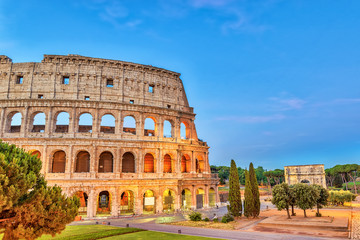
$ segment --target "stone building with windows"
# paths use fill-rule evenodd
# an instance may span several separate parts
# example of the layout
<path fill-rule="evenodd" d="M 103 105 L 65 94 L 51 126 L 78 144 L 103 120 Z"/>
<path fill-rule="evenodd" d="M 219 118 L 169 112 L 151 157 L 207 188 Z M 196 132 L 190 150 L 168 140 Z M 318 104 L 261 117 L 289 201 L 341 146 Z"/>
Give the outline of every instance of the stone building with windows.
<path fill-rule="evenodd" d="M 183 84 L 178 73 L 147 65 L 73 55 L 44 55 L 42 62 L 13 63 L 9 57 L 0 55 L 0 138 L 4 141 L 14 144 L 37 155 L 43 161 L 42 172 L 50 185 L 59 185 L 67 195 L 78 195 L 81 202 L 80 211 L 90 217 L 101 215 L 141 214 L 147 212 L 154 213 L 193 208 L 213 207 L 219 202 L 218 191 L 218 179 L 216 174 L 211 174 L 208 158 L 208 145 L 198 138 L 194 122 L 195 115 L 188 103 Z"/>

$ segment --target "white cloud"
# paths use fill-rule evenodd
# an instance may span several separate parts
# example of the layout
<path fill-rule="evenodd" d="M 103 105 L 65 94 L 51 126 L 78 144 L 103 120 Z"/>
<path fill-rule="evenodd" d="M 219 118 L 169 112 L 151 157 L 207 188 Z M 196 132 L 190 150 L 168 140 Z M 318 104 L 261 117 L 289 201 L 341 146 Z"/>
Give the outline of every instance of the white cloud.
<path fill-rule="evenodd" d="M 273 106 L 274 109 L 278 111 L 279 111 L 298 110 L 303 108 L 306 103 L 306 101 L 299 98 L 283 98 L 273 97 L 268 99 L 274 102 L 275 102 L 275 106 Z"/>
<path fill-rule="evenodd" d="M 190 0 L 189 2 L 191 6 L 198 8 L 210 6 L 211 7 L 217 7 L 226 5 L 232 1 L 233 0 Z"/>

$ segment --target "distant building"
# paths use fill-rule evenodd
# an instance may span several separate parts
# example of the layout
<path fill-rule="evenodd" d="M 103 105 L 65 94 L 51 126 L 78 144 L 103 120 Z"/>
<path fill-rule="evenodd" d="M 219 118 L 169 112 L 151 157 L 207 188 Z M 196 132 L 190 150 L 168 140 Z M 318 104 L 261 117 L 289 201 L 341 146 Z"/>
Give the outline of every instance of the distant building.
<path fill-rule="evenodd" d="M 323 164 L 316 164 L 312 165 L 303 165 L 285 166 L 284 168 L 285 182 L 290 185 L 291 185 L 299 183 L 304 183 L 315 184 L 320 185 L 326 188 L 325 172 Z"/>

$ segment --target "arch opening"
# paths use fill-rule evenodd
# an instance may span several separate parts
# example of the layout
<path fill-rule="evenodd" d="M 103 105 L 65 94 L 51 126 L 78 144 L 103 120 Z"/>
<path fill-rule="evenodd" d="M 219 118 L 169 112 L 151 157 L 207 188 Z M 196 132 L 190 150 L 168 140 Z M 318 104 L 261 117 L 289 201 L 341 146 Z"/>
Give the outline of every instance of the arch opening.
<path fill-rule="evenodd" d="M 202 157 L 203 156 L 198 156 L 196 159 L 196 172 L 199 173 L 203 173 L 204 171 L 204 167 L 205 163 Z"/>
<path fill-rule="evenodd" d="M 90 172 L 90 154 L 86 151 L 80 151 L 77 155 L 76 159 L 76 163 L 75 172 L 79 173 L 82 172 Z"/>
<path fill-rule="evenodd" d="M 173 166 L 171 165 L 173 165 L 172 161 L 173 162 L 170 155 L 168 154 L 167 153 L 164 157 L 164 173 L 172 173 Z"/>
<path fill-rule="evenodd" d="M 86 216 L 87 214 L 88 199 L 88 195 L 85 192 L 81 191 L 77 191 L 74 195 L 78 197 L 80 201 L 80 206 L 78 210 L 79 215 Z"/>
<path fill-rule="evenodd" d="M 135 173 L 135 159 L 134 155 L 130 152 L 125 152 L 122 158 L 122 172 L 127 173 Z"/>
<path fill-rule="evenodd" d="M 61 151 L 56 151 L 53 155 L 52 168 L 52 172 L 55 173 L 63 173 L 65 172 L 66 160 L 66 153 L 64 151 L 60 150 Z"/>
<path fill-rule="evenodd" d="M 211 187 L 209 190 L 209 207 L 215 207 L 216 205 L 216 194 L 214 188 Z"/>
<path fill-rule="evenodd" d="M 98 172 L 100 173 L 113 172 L 113 157 L 112 153 L 107 151 L 100 154 L 99 161 Z"/>
<path fill-rule="evenodd" d="M 55 132 L 61 133 L 65 133 L 69 131 L 69 121 L 70 117 L 69 113 L 65 112 L 60 112 L 57 116 L 56 121 Z"/>
<path fill-rule="evenodd" d="M 155 166 L 154 162 L 155 160 L 153 155 L 149 153 L 147 153 L 144 158 L 144 172 L 147 173 L 154 173 L 155 171 Z"/>
<path fill-rule="evenodd" d="M 154 193 L 152 190 L 146 190 L 146 191 L 143 196 L 143 213 L 146 214 L 150 214 L 155 213 L 156 209 L 155 208 L 155 203 L 156 201 Z"/>
<path fill-rule="evenodd" d="M 12 112 L 14 113 L 10 113 L 8 117 L 8 121 L 10 124 L 8 132 L 12 133 L 16 133 L 21 131 L 22 115 L 20 112 Z"/>
<path fill-rule="evenodd" d="M 92 133 L 93 118 L 91 114 L 89 113 L 84 113 L 80 115 L 79 120 L 78 132 L 85 133 Z"/>
<path fill-rule="evenodd" d="M 36 150 L 32 151 L 31 154 L 32 156 L 36 156 L 40 159 L 41 158 L 41 154 L 40 151 Z"/>
<path fill-rule="evenodd" d="M 134 193 L 128 189 L 121 194 L 120 205 L 120 214 L 126 214 L 133 213 L 134 211 Z"/>
<path fill-rule="evenodd" d="M 123 121 L 123 131 L 124 133 L 128 133 L 131 134 L 136 135 L 136 122 L 134 117 L 130 116 L 126 116 Z"/>
<path fill-rule="evenodd" d="M 198 209 L 203 208 L 204 202 L 204 196 L 205 198 L 204 190 L 202 188 L 198 188 L 196 192 L 196 208 Z"/>
<path fill-rule="evenodd" d="M 164 127 L 163 132 L 164 136 L 163 137 L 167 138 L 171 138 L 173 137 L 172 130 L 173 130 L 172 127 L 172 123 L 171 125 L 170 121 L 166 120 L 164 122 Z"/>
<path fill-rule="evenodd" d="M 98 198 L 97 211 L 97 215 L 109 215 L 111 212 L 111 196 L 109 192 L 107 191 L 103 191 L 99 193 Z"/>
<path fill-rule="evenodd" d="M 190 155 L 185 154 L 182 156 L 181 163 L 181 172 L 184 173 L 189 173 L 191 170 L 191 160 L 189 156 Z"/>
<path fill-rule="evenodd" d="M 144 136 L 155 136 L 155 123 L 154 119 L 150 118 L 146 118 L 145 120 L 144 129 Z"/>
<path fill-rule="evenodd" d="M 115 133 L 115 117 L 113 115 L 109 114 L 105 114 L 103 117 L 102 115 L 100 127 L 100 132 L 104 133 L 108 133 L 112 134 Z"/>
<path fill-rule="evenodd" d="M 310 181 L 306 179 L 302 179 L 304 180 L 301 180 L 301 183 L 309 184 L 310 186 Z"/>
<path fill-rule="evenodd" d="M 40 112 L 34 116 L 32 126 L 32 132 L 41 132 L 41 133 L 45 132 L 46 117 L 45 114 L 46 113 Z"/>
<path fill-rule="evenodd" d="M 174 205 L 175 195 L 174 191 L 168 189 L 164 191 L 163 196 L 163 210 L 167 212 L 173 212 L 175 210 Z"/>
<path fill-rule="evenodd" d="M 191 195 L 191 191 L 188 189 L 183 189 L 181 195 L 181 205 L 183 209 L 190 209 L 191 207 L 191 200 L 192 196 Z"/>

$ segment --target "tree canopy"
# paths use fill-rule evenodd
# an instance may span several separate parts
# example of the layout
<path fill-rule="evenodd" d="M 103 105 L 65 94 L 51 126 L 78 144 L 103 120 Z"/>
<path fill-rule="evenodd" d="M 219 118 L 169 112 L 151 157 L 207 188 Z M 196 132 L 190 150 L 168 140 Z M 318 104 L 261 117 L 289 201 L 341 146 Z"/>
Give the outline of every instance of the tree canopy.
<path fill-rule="evenodd" d="M 40 173 L 41 167 L 41 163 L 40 159 L 15 146 L 0 141 L 0 228 L 4 234 L 3 239 L 34 239 L 44 234 L 49 234 L 54 235 L 61 232 L 65 227 L 66 224 L 72 221 L 78 213 L 79 201 L 78 197 L 67 197 L 61 192 L 61 188 L 57 187 L 48 187 L 44 178 Z"/>
<path fill-rule="evenodd" d="M 230 176 L 229 183 L 229 203 L 230 203 L 228 211 L 235 217 L 243 215 L 242 214 L 242 205 L 240 187 L 238 171 L 234 160 L 231 160 Z"/>

